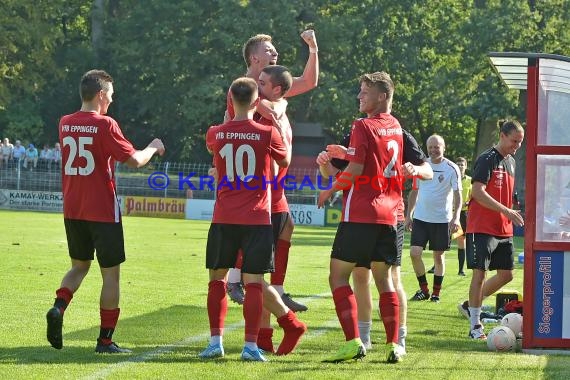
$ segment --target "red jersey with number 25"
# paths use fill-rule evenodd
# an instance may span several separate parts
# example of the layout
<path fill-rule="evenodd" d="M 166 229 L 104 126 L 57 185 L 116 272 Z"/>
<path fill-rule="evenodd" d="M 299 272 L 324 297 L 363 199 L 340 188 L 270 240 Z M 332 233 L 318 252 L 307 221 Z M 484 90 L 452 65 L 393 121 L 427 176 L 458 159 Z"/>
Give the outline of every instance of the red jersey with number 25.
<path fill-rule="evenodd" d="M 214 154 L 214 161 L 218 174 L 217 196 L 215 204 L 212 222 L 216 223 L 250 225 L 271 225 L 271 185 L 270 181 L 272 176 L 271 163 L 271 158 L 279 161 L 287 156 L 286 148 L 277 130 L 271 126 L 263 125 L 251 120 L 231 121 L 208 129 L 206 136 L 206 145 Z"/>
<path fill-rule="evenodd" d="M 64 218 L 101 222 L 112 222 L 116 223 L 120 221 L 120 213 L 118 201 L 116 196 L 114 171 L 115 161 L 124 162 L 136 152 L 135 148 L 123 135 L 116 121 L 110 117 L 93 112 L 78 111 L 74 114 L 63 116 L 59 124 L 59 140 L 62 151 L 62 173 L 64 208 Z"/>
<path fill-rule="evenodd" d="M 350 190 L 344 193 L 342 219 L 345 222 L 368 223 L 396 225 L 398 205 L 402 197 L 402 172 L 403 132 L 398 120 L 389 114 L 383 113 L 371 117 L 360 119 L 353 122 L 350 141 L 346 156 L 346 160 L 363 165 L 363 171 Z M 336 181 L 342 181 L 341 177 Z"/>

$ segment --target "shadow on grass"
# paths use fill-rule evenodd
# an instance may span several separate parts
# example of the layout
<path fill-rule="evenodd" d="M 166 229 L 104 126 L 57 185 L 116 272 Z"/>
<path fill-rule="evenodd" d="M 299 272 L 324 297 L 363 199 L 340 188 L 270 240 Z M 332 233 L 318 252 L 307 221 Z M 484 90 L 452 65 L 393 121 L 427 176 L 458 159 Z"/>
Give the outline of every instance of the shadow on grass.
<path fill-rule="evenodd" d="M 198 346 L 202 349 L 208 338 L 207 313 L 205 307 L 175 305 L 168 308 L 158 310 L 131 318 L 119 319 L 118 328 L 114 338 L 120 334 L 117 340 L 119 345 L 133 350 L 133 354 L 99 355 L 94 352 L 97 338 L 99 334 L 99 325 L 69 333 L 65 333 L 65 320 L 63 329 L 64 348 L 60 350 L 53 349 L 46 340 L 45 345 L 39 346 L 7 347 L 0 347 L 0 364 L 67 363 L 112 363 L 124 361 L 138 361 L 139 355 L 154 351 L 159 352 L 172 352 L 182 350 L 188 350 L 191 345 L 197 345 L 193 350 L 194 357 L 198 351 Z M 93 342 L 89 347 L 85 347 L 85 342 Z M 125 345 L 121 344 L 122 339 L 129 342 Z M 180 342 L 173 347 L 172 342 Z M 70 309 L 65 315 L 72 313 Z"/>

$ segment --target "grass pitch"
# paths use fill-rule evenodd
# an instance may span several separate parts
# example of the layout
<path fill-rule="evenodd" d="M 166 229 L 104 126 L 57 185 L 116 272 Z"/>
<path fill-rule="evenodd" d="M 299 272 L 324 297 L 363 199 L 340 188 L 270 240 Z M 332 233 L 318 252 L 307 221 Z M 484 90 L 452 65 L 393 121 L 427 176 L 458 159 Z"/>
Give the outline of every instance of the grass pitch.
<path fill-rule="evenodd" d="M 334 364 L 320 363 L 341 345 L 344 339 L 336 317 L 327 279 L 329 256 L 335 228 L 296 227 L 290 255 L 286 289 L 309 306 L 309 311 L 298 315 L 309 327 L 309 331 L 293 354 L 283 357 L 269 356 L 269 363 L 244 363 L 239 360 L 243 337 L 242 311 L 238 305 L 230 303 L 224 340 L 227 357 L 212 361 L 200 361 L 196 355 L 207 345 L 209 333 L 206 305 L 208 276 L 205 267 L 205 248 L 209 222 L 128 217 L 124 219 L 127 259 L 122 268 L 121 315 L 114 338 L 120 345 L 134 350 L 134 355 L 96 355 L 94 349 L 99 329 L 99 309 L 98 302 L 101 280 L 96 262 L 66 312 L 64 324 L 64 347 L 61 351 L 51 348 L 45 337 L 45 313 L 53 303 L 54 293 L 69 265 L 63 222 L 60 214 L 0 211 L 0 246 L 1 264 L 0 277 L 2 342 L 0 346 L 0 374 L 9 379 L 71 378 L 172 379 L 328 379 L 570 379 L 570 356 L 535 356 L 518 353 L 494 353 L 487 350 L 485 343 L 467 340 L 468 321 L 456 311 L 457 302 L 466 298 L 471 277 L 457 277 L 456 247 L 452 247 L 446 258 L 447 270 L 439 304 L 428 302 L 410 302 L 408 322 L 408 354 L 401 363 L 394 365 L 385 364 L 383 345 L 385 338 L 381 321 L 375 316 L 373 323 L 373 347 L 363 361 Z M 404 283 L 410 297 L 417 288 L 406 245 L 402 269 Z M 522 290 L 522 266 L 517 264 L 514 281 L 508 288 Z M 273 342 L 280 342 L 281 334 L 277 326 Z M 424 256 L 427 267 L 432 263 L 431 253 Z M 516 240 L 517 252 L 522 251 L 522 240 Z M 427 276 L 431 285 L 433 277 Z"/>

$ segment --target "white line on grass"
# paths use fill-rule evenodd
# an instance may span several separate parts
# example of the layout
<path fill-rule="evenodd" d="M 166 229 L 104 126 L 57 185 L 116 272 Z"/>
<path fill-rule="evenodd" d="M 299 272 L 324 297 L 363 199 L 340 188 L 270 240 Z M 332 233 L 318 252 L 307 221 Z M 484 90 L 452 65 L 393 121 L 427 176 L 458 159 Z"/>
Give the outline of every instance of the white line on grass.
<path fill-rule="evenodd" d="M 126 360 L 112 364 L 84 378 L 85 380 L 102 379 L 110 375 L 115 371 L 131 366 L 137 363 L 145 362 L 161 355 L 169 353 L 178 348 L 200 341 L 205 341 L 210 337 L 209 333 L 196 335 L 187 337 L 180 341 L 174 343 L 161 346 L 153 350 L 134 356 L 130 357 Z M 303 303 L 309 303 L 314 300 L 329 296 L 330 296 L 330 292 L 322 293 L 314 296 L 301 299 L 299 301 Z M 317 329 L 310 332 L 305 339 L 311 339 L 323 335 L 326 331 L 326 329 Z M 224 328 L 224 332 L 230 332 L 244 325 L 243 319 L 242 321 L 229 325 Z M 330 321 L 326 323 L 327 328 L 333 321 Z M 333 320 L 338 323 L 337 319 Z"/>

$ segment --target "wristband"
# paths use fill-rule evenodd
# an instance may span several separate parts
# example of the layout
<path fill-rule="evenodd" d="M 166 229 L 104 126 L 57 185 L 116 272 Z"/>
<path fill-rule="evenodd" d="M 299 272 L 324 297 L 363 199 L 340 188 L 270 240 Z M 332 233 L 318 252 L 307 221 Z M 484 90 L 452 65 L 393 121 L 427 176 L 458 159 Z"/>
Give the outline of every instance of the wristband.
<path fill-rule="evenodd" d="M 310 47 L 309 50 L 310 53 L 316 53 L 318 52 L 318 48 L 316 47 Z"/>

